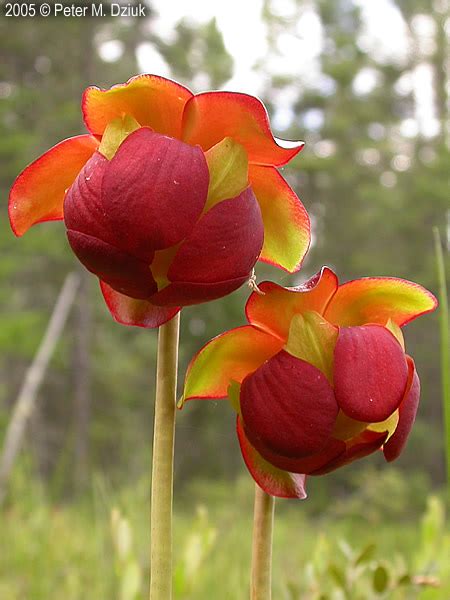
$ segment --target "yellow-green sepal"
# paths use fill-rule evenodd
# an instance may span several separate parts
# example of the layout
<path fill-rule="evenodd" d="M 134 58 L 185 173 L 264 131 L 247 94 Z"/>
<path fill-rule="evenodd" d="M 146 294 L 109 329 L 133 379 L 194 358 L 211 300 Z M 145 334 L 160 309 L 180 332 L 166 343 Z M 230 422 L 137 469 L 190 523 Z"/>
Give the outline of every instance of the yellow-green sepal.
<path fill-rule="evenodd" d="M 113 120 L 106 126 L 98 151 L 109 160 L 113 158 L 122 142 L 133 132 L 140 128 L 140 124 L 130 115 L 124 115 Z"/>
<path fill-rule="evenodd" d="M 291 322 L 288 339 L 285 349 L 290 354 L 311 364 L 323 372 L 331 384 L 333 379 L 334 349 L 338 338 L 339 328 L 333 325 L 316 312 L 312 311 L 307 311 L 302 314 L 294 315 Z"/>
<path fill-rule="evenodd" d="M 243 146 L 229 137 L 225 138 L 208 150 L 205 154 L 208 166 L 210 177 L 207 201 L 205 205 L 205 212 L 223 200 L 236 197 L 248 186 L 248 163 L 247 152 Z"/>

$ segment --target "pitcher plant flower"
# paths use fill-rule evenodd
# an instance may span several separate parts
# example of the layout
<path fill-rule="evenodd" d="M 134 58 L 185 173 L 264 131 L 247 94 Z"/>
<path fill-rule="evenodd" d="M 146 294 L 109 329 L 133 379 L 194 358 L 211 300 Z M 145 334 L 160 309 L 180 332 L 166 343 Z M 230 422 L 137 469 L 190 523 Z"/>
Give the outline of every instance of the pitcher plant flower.
<path fill-rule="evenodd" d="M 237 433 L 244 461 L 256 482 L 268 495 L 305 498 L 305 476 L 325 474 L 382 448 L 387 462 L 396 459 L 404 447 L 415 418 L 420 394 L 420 384 L 413 359 L 405 353 L 402 327 L 419 316 L 434 310 L 438 303 L 431 293 L 419 285 L 398 278 L 368 277 L 341 284 L 332 269 L 325 267 L 306 283 L 297 287 L 285 288 L 271 282 L 263 282 L 259 287 L 263 295 L 253 292 L 246 305 L 246 316 L 249 324 L 229 331 L 215 338 L 203 347 L 190 364 L 185 381 L 184 400 L 228 397 L 237 412 Z"/>
<path fill-rule="evenodd" d="M 195 95 L 177 82 L 153 75 L 142 75 L 107 90 L 89 86 L 84 93 L 82 103 L 83 118 L 89 133 L 63 140 L 27 167 L 17 178 L 10 192 L 9 213 L 13 232 L 20 237 L 33 225 L 43 221 L 64 220 L 70 245 L 85 267 L 99 277 L 104 298 L 114 318 L 125 324 L 154 328 L 172 318 L 182 306 L 208 301 L 232 292 L 248 280 L 257 259 L 276 265 L 289 272 L 298 270 L 310 243 L 309 218 L 301 202 L 277 169 L 291 160 L 303 148 L 303 142 L 281 142 L 272 135 L 266 110 L 257 98 L 245 94 L 228 92 L 208 92 Z"/>

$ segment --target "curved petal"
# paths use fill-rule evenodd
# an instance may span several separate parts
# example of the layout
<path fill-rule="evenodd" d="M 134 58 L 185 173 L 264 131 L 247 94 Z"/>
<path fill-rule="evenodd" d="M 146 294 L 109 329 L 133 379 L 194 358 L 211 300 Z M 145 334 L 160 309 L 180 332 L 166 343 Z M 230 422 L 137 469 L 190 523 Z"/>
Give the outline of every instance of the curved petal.
<path fill-rule="evenodd" d="M 414 423 L 419 403 L 420 395 L 420 381 L 413 360 L 408 356 L 407 358 L 409 370 L 408 382 L 404 397 L 399 408 L 399 419 L 397 427 L 395 431 L 384 446 L 383 450 L 386 460 L 390 462 L 396 459 L 401 453 L 405 445 L 410 432 Z"/>
<path fill-rule="evenodd" d="M 258 438 L 254 437 L 249 429 L 245 427 L 245 422 L 244 427 L 248 439 L 252 445 L 265 460 L 279 469 L 293 473 L 311 474 L 315 473 L 345 453 L 346 447 L 345 442 L 330 437 L 327 444 L 321 451 L 309 456 L 298 458 L 283 456 L 274 452 L 262 443 Z"/>
<path fill-rule="evenodd" d="M 170 308 L 163 308 L 152 305 L 149 301 L 131 298 L 116 291 L 103 281 L 100 281 L 101 290 L 108 308 L 116 321 L 121 324 L 146 328 L 156 328 L 168 321 L 179 312 L 180 307 Z"/>
<path fill-rule="evenodd" d="M 273 167 L 266 167 L 249 165 L 249 181 L 260 205 L 264 226 L 264 244 L 260 259 L 265 262 L 280 267 L 290 273 L 298 271 L 307 252 L 310 244 L 310 219 L 303 205 L 297 196 L 277 170 Z"/>
<path fill-rule="evenodd" d="M 168 272 L 168 279 L 172 282 L 205 283 L 211 284 L 243 277 L 250 277 L 251 271 L 259 256 L 263 242 L 264 235 L 260 211 L 252 190 L 248 188 L 235 198 L 222 201 L 201 217 L 191 233 L 181 245 L 173 260 Z"/>
<path fill-rule="evenodd" d="M 149 128 L 141 128 L 127 137 L 105 169 L 102 186 L 102 203 L 112 230 L 120 243 L 121 247 L 134 254 L 145 257 L 148 251 L 159 250 L 175 245 L 188 236 L 201 214 L 207 198 L 209 175 L 206 160 L 200 148 L 195 148 L 169 137 L 154 133 Z"/>
<path fill-rule="evenodd" d="M 247 433 L 251 434 L 251 440 L 257 438 L 262 444 L 275 453 L 287 457 L 302 457 L 319 452 L 326 446 L 331 435 L 339 409 L 333 391 L 324 374 L 312 365 L 282 350 L 266 362 L 253 373 L 247 376 L 242 383 L 240 397 L 241 412 Z"/>
<path fill-rule="evenodd" d="M 69 242 L 73 251 L 85 267 L 116 290 L 134 298 L 146 299 L 156 292 L 157 287 L 150 270 L 149 264 L 125 253 L 121 250 L 95 237 L 68 229 L 67 234 Z"/>
<path fill-rule="evenodd" d="M 281 166 L 290 161 L 304 146 L 304 142 L 283 142 L 274 138 L 271 131 L 267 112 L 261 101 L 254 97 L 246 94 L 230 92 L 206 92 L 194 96 L 187 102 L 183 117 L 183 140 L 191 144 L 198 144 L 206 151 L 226 137 L 231 137 L 236 141 L 244 146 L 248 154 L 249 162 L 257 164 Z"/>
<path fill-rule="evenodd" d="M 107 90 L 103 90 L 93 86 L 85 90 L 82 101 L 82 108 L 84 120 L 88 129 L 95 135 L 102 135 L 108 123 L 116 118 L 127 114 L 131 116 L 142 126 L 148 126 L 159 133 L 178 138 L 181 136 L 181 129 L 182 117 L 185 105 L 193 95 L 188 89 L 171 80 L 151 74 L 146 74 L 134 77 L 124 84 L 119 84 Z"/>
<path fill-rule="evenodd" d="M 188 368 L 185 379 L 184 396 L 185 400 L 196 398 L 225 398 L 228 393 L 228 387 L 231 380 L 240 383 L 244 378 L 281 349 L 281 343 L 275 338 L 248 325 L 228 331 L 218 336 L 205 345 L 192 360 Z"/>
<path fill-rule="evenodd" d="M 278 469 L 265 460 L 250 443 L 246 435 L 240 419 L 241 418 L 237 417 L 237 431 L 238 439 L 244 461 L 251 475 L 257 484 L 268 494 L 275 497 L 305 499 L 307 496 L 305 486 L 306 475 L 300 474 L 292 473 Z"/>
<path fill-rule="evenodd" d="M 310 473 L 312 475 L 322 475 L 335 470 L 340 467 L 371 454 L 380 449 L 384 442 L 388 434 L 385 432 L 380 433 L 367 430 L 362 433 L 350 441 L 346 443 L 346 450 L 342 455 L 334 459 L 315 471 Z"/>
<path fill-rule="evenodd" d="M 64 140 L 52 148 L 24 169 L 14 182 L 9 195 L 9 216 L 12 229 L 16 236 L 22 236 L 32 225 L 44 221 L 58 220 L 63 218 L 63 203 L 66 190 L 73 182 L 79 172 L 98 147 L 98 141 L 90 135 L 82 135 Z"/>
<path fill-rule="evenodd" d="M 370 422 L 385 421 L 398 407 L 404 394 L 408 377 L 408 368 L 403 350 L 395 337 L 382 325 L 373 325 L 341 328 L 335 349 L 334 385 L 337 402 L 346 415 L 359 421 Z"/>
<path fill-rule="evenodd" d="M 272 282 L 263 282 L 258 286 L 264 295 L 253 292 L 247 302 L 245 310 L 248 321 L 255 326 L 277 336 L 281 339 L 287 340 L 292 317 L 296 314 L 301 314 L 306 311 L 314 311 L 322 315 L 338 286 L 337 276 L 328 267 L 324 268 L 301 286 L 290 288 L 285 288 Z"/>
<path fill-rule="evenodd" d="M 187 306 L 199 304 L 217 299 L 226 296 L 241 287 L 249 278 L 248 274 L 247 276 L 211 284 L 207 283 L 199 283 L 179 282 L 171 283 L 152 296 L 152 303 L 158 306 Z"/>
<path fill-rule="evenodd" d="M 402 326 L 423 314 L 433 311 L 437 306 L 437 300 L 430 292 L 418 284 L 402 279 L 384 277 L 373 277 L 354 280 L 341 285 L 329 305 L 325 315 L 328 320 L 335 324 L 345 326 L 362 325 L 366 323 L 379 323 L 384 325 L 390 319 L 398 325 Z"/>
<path fill-rule="evenodd" d="M 102 155 L 97 150 L 84 166 L 67 192 L 64 201 L 64 219 L 67 229 L 81 232 L 87 235 L 96 237 L 112 245 L 116 244 L 118 240 L 114 238 L 108 223 L 102 203 L 102 185 L 104 173 L 109 161 Z"/>

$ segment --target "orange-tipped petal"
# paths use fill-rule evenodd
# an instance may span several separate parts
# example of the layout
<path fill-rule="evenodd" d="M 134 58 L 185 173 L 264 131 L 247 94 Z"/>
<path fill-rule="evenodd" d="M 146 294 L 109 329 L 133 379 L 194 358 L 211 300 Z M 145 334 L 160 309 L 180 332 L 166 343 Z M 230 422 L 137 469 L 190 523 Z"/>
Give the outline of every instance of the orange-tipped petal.
<path fill-rule="evenodd" d="M 272 334 L 283 340 L 287 340 L 292 317 L 296 314 L 301 314 L 307 311 L 314 311 L 322 315 L 338 286 L 338 279 L 331 269 L 325 267 L 304 284 L 294 288 L 285 288 L 272 282 L 264 282 L 259 285 L 259 289 L 265 294 L 252 293 L 246 305 L 246 317 L 251 324 Z"/>
<path fill-rule="evenodd" d="M 225 137 L 229 136 L 244 146 L 248 154 L 249 162 L 256 164 L 282 166 L 291 160 L 304 146 L 304 142 L 286 142 L 275 139 L 271 131 L 267 112 L 261 101 L 254 97 L 246 94 L 230 92 L 206 92 L 192 97 L 186 105 L 183 120 L 183 140 L 192 144 L 198 144 L 206 151 L 219 142 Z"/>
<path fill-rule="evenodd" d="M 131 116 L 142 126 L 149 126 L 157 132 L 173 137 L 179 138 L 181 134 L 181 127 L 182 117 L 185 105 L 193 95 L 188 89 L 171 80 L 154 75 L 140 75 L 132 78 L 124 84 L 116 85 L 106 91 L 93 86 L 86 89 L 83 96 L 82 107 L 85 124 L 94 135 L 102 135 L 109 122 L 126 114 Z"/>
<path fill-rule="evenodd" d="M 403 279 L 383 277 L 373 277 L 354 280 L 341 285 L 328 307 L 325 316 L 329 321 L 337 325 L 345 326 L 362 325 L 368 323 L 374 323 L 385 324 L 390 319 L 398 325 L 402 326 L 423 314 L 433 311 L 437 306 L 437 300 L 429 291 L 417 284 Z"/>
<path fill-rule="evenodd" d="M 302 262 L 310 244 L 310 222 L 309 217 L 303 205 L 297 196 L 277 170 L 273 167 L 249 165 L 249 180 L 260 206 L 264 224 L 265 237 L 264 244 L 260 260 L 282 268 L 291 273 L 300 269 Z"/>
<path fill-rule="evenodd" d="M 136 326 L 146 328 L 156 328 L 168 321 L 179 312 L 180 307 L 173 307 L 169 308 L 154 306 L 150 302 L 129 297 L 116 291 L 103 281 L 100 281 L 101 290 L 108 308 L 115 320 L 119 323 L 130 326 Z"/>
<path fill-rule="evenodd" d="M 279 469 L 271 464 L 262 457 L 251 444 L 246 435 L 239 416 L 237 419 L 237 434 L 243 458 L 250 473 L 257 484 L 268 494 L 275 497 L 305 499 L 307 495 L 305 489 L 305 484 L 306 476 L 302 474 L 292 473 Z"/>
<path fill-rule="evenodd" d="M 229 331 L 216 337 L 203 347 L 191 362 L 188 368 L 185 381 L 184 396 L 186 400 L 194 398 L 223 398 L 227 396 L 230 379 L 240 383 L 248 374 L 254 371 L 269 358 L 275 354 L 281 349 L 282 343 L 275 338 L 250 326 L 244 326 Z"/>
<path fill-rule="evenodd" d="M 77 175 L 98 147 L 98 141 L 90 135 L 82 135 L 64 140 L 52 148 L 24 169 L 16 179 L 11 189 L 9 197 L 9 216 L 12 229 L 16 236 L 22 236 L 32 225 L 44 221 L 59 220 L 63 218 L 63 203 L 66 190 L 70 187 Z"/>

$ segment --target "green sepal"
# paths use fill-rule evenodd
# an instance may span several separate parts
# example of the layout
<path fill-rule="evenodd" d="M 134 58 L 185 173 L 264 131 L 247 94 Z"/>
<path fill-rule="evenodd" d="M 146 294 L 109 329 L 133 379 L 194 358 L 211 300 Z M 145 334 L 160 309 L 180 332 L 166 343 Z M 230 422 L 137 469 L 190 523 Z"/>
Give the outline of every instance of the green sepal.
<path fill-rule="evenodd" d="M 109 160 L 113 158 L 122 142 L 134 131 L 140 128 L 139 124 L 131 115 L 124 115 L 115 119 L 108 124 L 105 130 L 98 150 L 103 156 Z"/>

